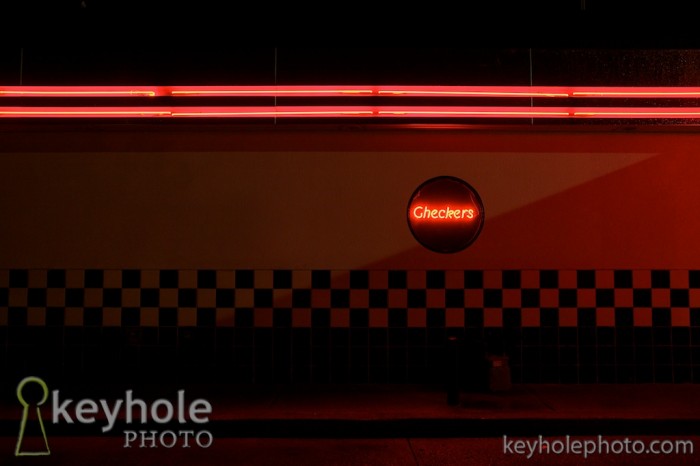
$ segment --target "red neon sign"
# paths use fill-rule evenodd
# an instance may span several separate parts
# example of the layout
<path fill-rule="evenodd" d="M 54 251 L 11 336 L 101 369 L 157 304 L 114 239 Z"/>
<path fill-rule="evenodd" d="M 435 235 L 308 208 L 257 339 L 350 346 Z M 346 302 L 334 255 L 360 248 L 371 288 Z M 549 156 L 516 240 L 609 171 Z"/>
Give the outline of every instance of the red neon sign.
<path fill-rule="evenodd" d="M 467 205 L 455 208 L 455 207 L 448 205 L 441 207 L 437 207 L 434 205 L 418 205 L 411 210 L 412 218 L 416 220 L 435 221 L 470 221 L 474 219 L 476 214 L 474 206 Z"/>
<path fill-rule="evenodd" d="M 478 194 L 471 185 L 458 178 L 450 176 L 440 176 L 428 180 L 422 184 L 415 190 L 410 199 L 407 210 L 407 216 L 409 228 L 416 240 L 425 247 L 435 252 L 444 253 L 453 253 L 461 251 L 473 243 L 480 234 L 484 221 L 484 207 Z"/>

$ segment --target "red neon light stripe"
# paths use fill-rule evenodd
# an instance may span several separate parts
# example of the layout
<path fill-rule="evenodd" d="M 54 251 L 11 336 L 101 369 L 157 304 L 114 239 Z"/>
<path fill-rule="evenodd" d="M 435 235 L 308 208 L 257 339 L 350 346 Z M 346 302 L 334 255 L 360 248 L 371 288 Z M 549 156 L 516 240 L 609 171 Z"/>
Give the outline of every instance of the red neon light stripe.
<path fill-rule="evenodd" d="M 0 97 L 153 97 L 167 95 L 163 88 L 150 86 L 146 87 L 126 86 L 10 86 L 0 87 Z"/>
<path fill-rule="evenodd" d="M 0 107 L 0 118 L 141 118 L 145 117 L 176 118 L 335 118 L 455 118 L 608 118 L 629 119 L 648 118 L 671 119 L 700 119 L 700 108 L 688 107 L 679 108 L 629 107 L 596 108 L 588 107 L 394 107 L 320 106 L 239 107 L 184 107 Z"/>
<path fill-rule="evenodd" d="M 569 93 L 565 88 L 553 87 L 496 86 L 374 86 L 370 87 L 352 86 L 261 86 L 257 87 L 249 86 L 200 86 L 196 87 L 186 86 L 170 87 L 172 96 L 310 96 L 396 96 L 419 97 L 563 97 L 569 97 Z"/>
<path fill-rule="evenodd" d="M 136 97 L 183 96 L 216 97 L 237 96 L 241 97 L 250 96 L 294 96 L 313 97 L 336 96 L 366 96 L 377 95 L 378 89 L 364 86 L 145 86 L 6 86 L 0 88 L 0 97 Z"/>
<path fill-rule="evenodd" d="M 563 98 L 700 98 L 700 87 L 627 87 L 611 86 L 589 87 L 553 86 L 396 86 L 392 85 L 370 86 L 325 86 L 293 85 L 291 86 L 0 86 L 0 97 L 152 97 L 175 96 L 180 97 L 197 96 L 201 97 L 252 96 L 349 97 L 357 96 L 440 97 L 453 98 L 470 97 L 513 98 L 524 97 Z"/>
<path fill-rule="evenodd" d="M 574 108 L 572 116 L 577 117 L 592 118 L 655 118 L 678 119 L 693 119 L 700 118 L 700 108 L 688 107 L 679 107 L 675 108 L 669 107 L 625 108 L 627 107 L 617 108 L 592 108 Z"/>
<path fill-rule="evenodd" d="M 349 107 L 321 107 L 305 106 L 303 107 L 171 107 L 167 108 L 159 107 L 0 107 L 0 118 L 110 118 L 175 117 L 266 118 L 283 117 L 314 117 L 318 118 L 339 117 L 370 117 L 377 116 L 376 111 L 371 108 Z"/>
<path fill-rule="evenodd" d="M 0 118 L 112 118 L 171 117 L 171 110 L 167 109 L 151 107 L 0 107 Z"/>
<path fill-rule="evenodd" d="M 378 89 L 378 95 L 389 96 L 422 97 L 533 97 L 565 98 L 570 96 L 570 88 L 549 86 L 384 86 Z"/>
<path fill-rule="evenodd" d="M 172 96 L 192 97 L 191 96 L 217 97 L 236 96 L 268 96 L 272 97 L 283 96 L 315 97 L 334 96 L 366 96 L 377 95 L 378 90 L 376 88 L 359 86 L 171 86 L 168 91 Z"/>
<path fill-rule="evenodd" d="M 402 117 L 453 118 L 476 117 L 503 118 L 566 118 L 572 116 L 571 110 L 564 108 L 540 107 L 492 107 L 484 106 L 482 107 L 382 107 L 378 109 L 378 115 L 388 117 Z"/>
<path fill-rule="evenodd" d="M 244 118 L 249 117 L 253 118 L 260 117 L 309 117 L 313 118 L 352 117 L 376 117 L 378 115 L 375 109 L 368 107 L 332 107 L 301 106 L 297 107 L 184 107 L 172 109 L 172 117 L 203 117 Z"/>
<path fill-rule="evenodd" d="M 579 87 L 571 90 L 571 97 L 594 98 L 600 97 L 607 98 L 700 98 L 700 88 L 696 87 Z"/>

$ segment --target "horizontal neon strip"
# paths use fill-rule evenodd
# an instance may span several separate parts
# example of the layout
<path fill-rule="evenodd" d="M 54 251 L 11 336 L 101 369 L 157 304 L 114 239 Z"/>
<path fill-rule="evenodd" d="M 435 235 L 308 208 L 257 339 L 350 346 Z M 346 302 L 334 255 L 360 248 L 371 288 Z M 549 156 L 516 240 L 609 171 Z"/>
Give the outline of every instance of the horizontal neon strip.
<path fill-rule="evenodd" d="M 560 98 L 570 97 L 570 90 L 564 87 L 536 86 L 394 86 L 392 87 L 383 87 L 378 90 L 378 94 L 384 96 L 430 97 L 505 97 L 509 98 L 514 97 L 537 97 Z"/>
<path fill-rule="evenodd" d="M 379 116 L 408 117 L 426 117 L 455 118 L 464 117 L 541 118 L 610 118 L 633 119 L 663 118 L 670 119 L 691 119 L 700 118 L 700 108 L 689 107 L 572 107 L 568 108 L 560 107 L 492 107 L 382 107 L 378 109 Z"/>
<path fill-rule="evenodd" d="M 569 93 L 563 88 L 557 88 L 549 87 L 543 88 L 520 86 L 378 86 L 363 87 L 359 86 L 269 86 L 254 87 L 250 86 L 223 86 L 183 87 L 170 87 L 172 96 L 310 96 L 395 96 L 424 97 L 569 97 Z"/>
<path fill-rule="evenodd" d="M 222 97 L 231 96 L 267 96 L 271 97 L 284 96 L 309 97 L 340 96 L 367 96 L 378 95 L 378 88 L 358 86 L 174 86 L 169 88 L 170 95 L 188 97 L 195 96 L 214 97 L 218 96 Z"/>
<path fill-rule="evenodd" d="M 570 108 L 558 107 L 388 107 L 323 106 L 235 107 L 184 107 L 0 107 L 0 118 L 142 118 L 146 117 L 171 118 L 193 117 L 216 118 L 321 118 L 351 117 L 372 118 L 607 118 L 630 119 L 646 118 L 673 119 L 700 119 L 700 108 L 658 108 L 622 107 L 608 108 L 574 107 Z"/>
<path fill-rule="evenodd" d="M 378 110 L 378 116 L 391 117 L 426 117 L 449 118 L 472 117 L 519 118 L 566 118 L 572 116 L 570 109 L 560 108 L 516 107 L 383 107 Z"/>
<path fill-rule="evenodd" d="M 700 118 L 700 108 L 590 108 L 588 109 L 575 109 L 572 116 L 577 117 L 614 118 L 650 118 L 687 119 Z"/>
<path fill-rule="evenodd" d="M 374 86 L 311 86 L 302 86 L 0 86 L 0 97 L 140 97 L 241 97 L 258 96 L 281 97 L 289 96 L 308 97 L 333 97 L 374 96 L 467 98 L 472 97 L 501 98 L 570 98 L 700 98 L 700 87 L 613 87 L 607 86 L 593 87 L 549 86 L 394 86 L 390 85 Z"/>
<path fill-rule="evenodd" d="M 597 87 L 587 87 L 581 88 L 571 89 L 571 97 L 594 98 L 602 97 L 605 98 L 700 98 L 700 88 L 696 87 Z"/>
<path fill-rule="evenodd" d="M 202 117 L 245 118 L 268 117 L 272 118 L 279 117 L 315 117 L 319 118 L 328 117 L 375 117 L 380 115 L 371 109 L 339 108 L 327 108 L 309 107 L 289 108 L 281 107 L 265 109 L 266 108 L 247 108 L 246 107 L 231 109 L 221 108 L 189 109 L 185 108 L 173 110 L 172 117 Z"/>
<path fill-rule="evenodd" d="M 115 118 L 148 117 L 170 117 L 172 113 L 170 109 L 157 108 L 153 107 L 42 107 L 0 107 L 0 118 L 69 118 L 73 117 L 82 118 Z"/>
<path fill-rule="evenodd" d="M 168 95 L 163 88 L 150 86 L 145 87 L 125 86 L 8 86 L 0 87 L 0 97 L 153 97 L 161 95 Z"/>

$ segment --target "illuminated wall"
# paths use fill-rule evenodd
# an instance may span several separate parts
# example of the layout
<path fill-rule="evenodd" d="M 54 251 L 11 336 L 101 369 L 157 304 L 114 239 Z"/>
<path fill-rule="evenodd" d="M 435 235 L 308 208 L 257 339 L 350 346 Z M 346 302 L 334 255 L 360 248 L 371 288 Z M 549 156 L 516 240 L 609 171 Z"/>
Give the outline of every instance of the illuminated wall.
<path fill-rule="evenodd" d="M 680 131 L 500 130 L 329 128 L 128 127 L 46 128 L 0 133 L 0 361 L 12 374 L 43 373 L 48 377 L 74 377 L 90 373 L 106 377 L 163 377 L 248 382 L 428 382 L 441 379 L 446 335 L 463 337 L 467 365 L 477 363 L 484 352 L 509 354 L 515 382 L 700 382 L 700 229 L 700 185 L 695 179 L 700 170 L 700 135 Z M 463 252 L 438 254 L 417 244 L 405 221 L 410 194 L 425 180 L 440 175 L 457 176 L 474 186 L 483 201 L 486 221 L 478 239 Z"/>

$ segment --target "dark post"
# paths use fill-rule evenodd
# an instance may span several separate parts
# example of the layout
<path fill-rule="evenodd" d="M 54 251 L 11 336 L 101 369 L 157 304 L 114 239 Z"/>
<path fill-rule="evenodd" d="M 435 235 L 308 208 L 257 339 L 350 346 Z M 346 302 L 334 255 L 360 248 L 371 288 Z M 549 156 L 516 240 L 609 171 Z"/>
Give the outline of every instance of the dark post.
<path fill-rule="evenodd" d="M 446 376 L 447 394 L 447 399 L 448 405 L 454 406 L 459 404 L 459 397 L 460 393 L 459 386 L 460 375 L 459 352 L 459 339 L 455 336 L 450 336 L 447 340 Z"/>

